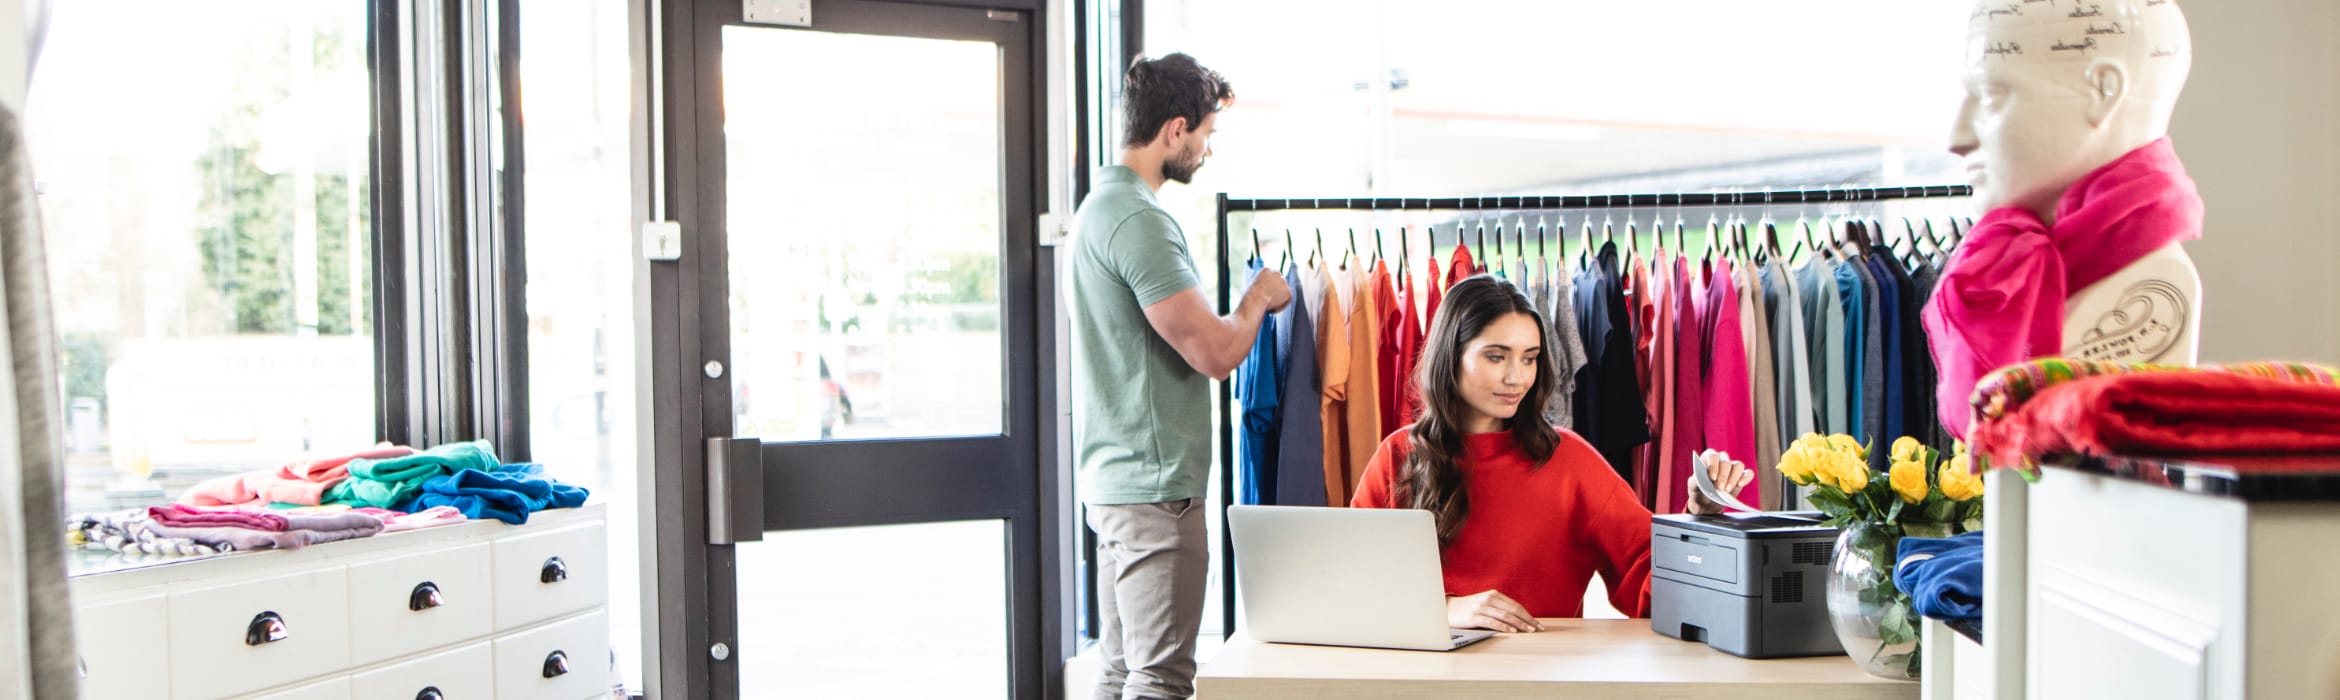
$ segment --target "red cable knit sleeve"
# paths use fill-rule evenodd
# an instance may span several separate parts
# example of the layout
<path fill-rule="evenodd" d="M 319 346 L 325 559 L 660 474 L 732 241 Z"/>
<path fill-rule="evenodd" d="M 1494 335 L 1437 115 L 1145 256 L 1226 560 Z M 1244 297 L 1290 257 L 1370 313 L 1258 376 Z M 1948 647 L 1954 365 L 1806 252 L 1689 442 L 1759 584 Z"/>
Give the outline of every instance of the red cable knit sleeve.
<path fill-rule="evenodd" d="M 1350 503 L 1351 508 L 1393 508 L 1398 507 L 1394 502 L 1394 484 L 1399 466 L 1410 451 L 1409 433 L 1411 429 L 1409 425 L 1385 437 L 1376 450 L 1359 482 L 1357 490 Z"/>
<path fill-rule="evenodd" d="M 1608 587 L 1609 600 L 1619 611 L 1636 618 L 1647 617 L 1650 597 L 1649 586 L 1651 571 L 1651 512 L 1641 506 L 1631 489 L 1590 445 L 1573 435 L 1564 433 L 1563 451 L 1571 454 L 1559 463 L 1579 465 L 1574 470 L 1579 490 L 1577 499 L 1585 519 L 1586 545 L 1598 550 L 1597 572 Z"/>

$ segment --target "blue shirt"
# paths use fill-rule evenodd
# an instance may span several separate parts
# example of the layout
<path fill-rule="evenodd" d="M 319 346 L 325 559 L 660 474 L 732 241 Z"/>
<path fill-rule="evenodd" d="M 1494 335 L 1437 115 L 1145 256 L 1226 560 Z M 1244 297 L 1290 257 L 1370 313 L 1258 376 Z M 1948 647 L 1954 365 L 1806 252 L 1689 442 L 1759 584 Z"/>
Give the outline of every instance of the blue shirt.
<path fill-rule="evenodd" d="M 1248 505 L 1275 504 L 1277 430 L 1282 391 L 1278 345 L 1278 313 L 1265 316 L 1250 353 L 1236 371 L 1233 388 L 1240 410 L 1238 446 L 1239 502 Z M 1263 268 L 1262 261 L 1254 259 L 1246 268 L 1255 272 Z"/>
<path fill-rule="evenodd" d="M 1323 427 L 1320 416 L 1322 389 L 1316 358 L 1315 327 L 1301 296 L 1304 288 L 1299 268 L 1295 265 L 1287 268 L 1286 277 L 1295 298 L 1277 320 L 1278 353 L 1285 359 L 1282 387 L 1283 394 L 1276 460 L 1274 503 L 1279 505 L 1298 506 L 1325 506 L 1327 496 L 1323 473 Z"/>

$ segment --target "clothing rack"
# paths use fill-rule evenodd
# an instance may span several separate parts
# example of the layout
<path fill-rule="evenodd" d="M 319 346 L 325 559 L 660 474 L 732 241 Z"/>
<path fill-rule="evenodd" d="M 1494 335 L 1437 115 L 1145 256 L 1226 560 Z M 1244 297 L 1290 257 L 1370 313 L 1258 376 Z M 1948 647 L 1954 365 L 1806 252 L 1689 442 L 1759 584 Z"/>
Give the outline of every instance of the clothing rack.
<path fill-rule="evenodd" d="M 1966 184 L 1861 188 L 1812 188 L 1768 191 L 1643 194 L 1530 196 L 1521 195 L 1427 198 L 1391 197 L 1345 198 L 1234 198 L 1222 193 L 1217 196 L 1216 234 L 1217 252 L 1217 301 L 1220 314 L 1232 313 L 1235 264 L 1232 254 L 1229 214 L 1300 210 L 1377 212 L 1496 211 L 1519 212 L 1681 207 L 1730 207 L 1852 203 L 1969 197 L 1974 189 Z M 1231 635 L 1236 625 L 1235 561 L 1232 541 L 1227 532 L 1226 512 L 1236 501 L 1236 468 L 1233 415 L 1233 378 L 1219 384 L 1219 415 L 1214 419 L 1218 445 L 1222 489 L 1221 532 L 1223 633 Z M 1295 289 L 1293 303 L 1301 303 Z"/>

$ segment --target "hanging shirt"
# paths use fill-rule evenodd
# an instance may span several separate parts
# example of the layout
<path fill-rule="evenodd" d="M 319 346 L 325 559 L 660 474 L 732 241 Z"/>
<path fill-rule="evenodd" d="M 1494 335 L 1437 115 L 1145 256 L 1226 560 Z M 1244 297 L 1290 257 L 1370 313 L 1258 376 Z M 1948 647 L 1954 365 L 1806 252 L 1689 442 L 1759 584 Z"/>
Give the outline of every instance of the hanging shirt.
<path fill-rule="evenodd" d="M 1441 576 L 1448 596 L 1472 595 L 1493 589 L 1517 601 L 1534 617 L 1580 617 L 1587 586 L 1596 573 L 1606 585 L 1610 603 L 1628 616 L 1647 617 L 1651 560 L 1650 513 L 1635 503 L 1631 490 L 1605 466 L 1592 446 L 1577 436 L 1562 432 L 1558 447 L 1544 463 L 1535 465 L 1508 432 L 1464 435 L 1464 451 L 1455 460 L 1472 509 L 1451 540 L 1441 545 Z M 1380 444 L 1353 505 L 1362 508 L 1410 508 L 1396 496 L 1412 446 L 1406 435 L 1396 435 Z"/>
<path fill-rule="evenodd" d="M 1859 274 L 1850 260 L 1832 260 L 1829 265 L 1835 276 L 1845 321 L 1844 345 L 1838 348 L 1845 357 L 1843 375 L 1847 409 L 1844 432 L 1865 443 L 1869 440 L 1859 433 L 1865 432 L 1865 384 L 1867 297 Z"/>
<path fill-rule="evenodd" d="M 1939 377 L 1930 349 L 1933 341 L 1925 324 L 1917 324 L 1921 342 L 1910 351 L 1915 353 L 1918 361 L 1914 363 L 1919 378 L 1916 385 L 1928 403 L 1919 410 L 1917 418 L 1911 418 L 1912 424 L 1922 431 L 1921 439 L 1937 450 L 1947 453 L 1952 451 L 1951 440 L 1939 414 L 1937 393 Z M 1912 283 L 1922 312 L 1923 306 L 1929 303 L 1938 284 L 1942 267 L 1938 259 L 1930 258 L 1922 261 L 1912 273 Z"/>
<path fill-rule="evenodd" d="M 1393 398 L 1383 410 L 1385 422 L 1395 421 L 1394 430 L 1411 423 L 1418 403 L 1418 389 L 1412 377 L 1418 361 L 1423 337 L 1418 308 L 1418 285 L 1413 283 L 1406 270 L 1400 269 L 1398 273 L 1397 315 L 1392 326 L 1396 329 L 1394 333 L 1385 331 L 1385 335 L 1394 351 L 1395 368 L 1392 376 L 1385 378 L 1384 393 Z"/>
<path fill-rule="evenodd" d="M 1289 304 L 1278 320 L 1279 354 L 1284 364 L 1276 454 L 1274 504 L 1294 506 L 1322 506 L 1327 504 L 1322 469 L 1325 448 L 1321 416 L 1323 392 L 1318 370 L 1315 326 L 1310 303 L 1302 302 Z M 1301 267 L 1295 265 L 1286 271 L 1287 284 L 1304 299 L 1310 296 L 1310 281 L 1304 278 Z M 1316 291 L 1316 307 L 1322 307 L 1321 290 Z"/>
<path fill-rule="evenodd" d="M 1349 260 L 1349 271 L 1343 291 L 1354 302 L 1349 309 L 1350 356 L 1347 400 L 1344 404 L 1346 453 L 1343 471 L 1343 501 L 1350 495 L 1381 437 L 1379 412 L 1380 392 L 1377 364 L 1380 352 L 1379 315 L 1374 302 L 1376 283 L 1373 273 L 1352 255 Z"/>
<path fill-rule="evenodd" d="M 1401 384 L 1401 424 L 1411 424 L 1420 411 L 1419 385 L 1413 379 L 1420 362 L 1420 356 L 1424 346 L 1425 335 L 1435 321 L 1434 316 L 1441 301 L 1443 286 L 1440 276 L 1440 266 L 1433 255 L 1428 260 L 1427 284 L 1421 286 L 1417 293 L 1427 293 L 1427 299 L 1417 311 L 1409 305 L 1409 309 L 1418 313 L 1418 318 L 1409 324 L 1413 332 L 1412 347 L 1406 351 L 1409 357 L 1405 375 L 1406 379 Z"/>
<path fill-rule="evenodd" d="M 1670 253 L 1660 250 L 1655 258 L 1656 264 L 1648 271 L 1643 292 L 1643 303 L 1649 309 L 1644 315 L 1645 335 L 1651 338 L 1640 361 L 1653 382 L 1644 390 L 1654 435 L 1652 444 L 1642 451 L 1640 468 L 1633 481 L 1644 503 L 1654 511 L 1662 505 L 1661 497 L 1671 494 L 1657 483 L 1670 466 L 1667 458 L 1678 445 L 1679 436 L 1674 426 L 1676 408 L 1674 390 L 1677 379 L 1674 359 L 1678 344 L 1678 323 L 1673 303 L 1674 267 Z"/>
<path fill-rule="evenodd" d="M 1373 263 L 1371 288 L 1374 296 L 1378 334 L 1375 358 L 1377 373 L 1378 397 L 1377 415 L 1379 419 L 1376 434 L 1386 435 L 1401 427 L 1401 368 L 1405 363 L 1402 349 L 1407 332 L 1402 328 L 1404 299 L 1393 286 L 1394 281 L 1383 260 Z"/>
<path fill-rule="evenodd" d="M 1343 275 L 1330 269 L 1327 262 L 1320 259 L 1312 271 L 1315 277 L 1309 281 L 1313 295 L 1322 301 L 1313 308 L 1321 322 L 1316 326 L 1322 391 L 1319 414 L 1323 444 L 1323 484 L 1327 504 L 1346 503 L 1348 494 L 1347 404 L 1350 395 L 1351 361 L 1349 310 L 1342 302 L 1344 284 Z"/>
<path fill-rule="evenodd" d="M 1631 454 L 1636 447 L 1649 441 L 1649 432 L 1640 389 L 1633 377 L 1629 357 L 1632 352 L 1621 285 L 1615 275 L 1616 253 L 1614 244 L 1603 244 L 1596 267 L 1580 274 L 1577 280 L 1577 311 L 1589 317 L 1586 338 L 1599 340 L 1588 346 L 1588 358 L 1593 371 L 1578 391 L 1576 409 L 1578 431 L 1622 478 L 1632 472 Z"/>
<path fill-rule="evenodd" d="M 1458 242 L 1452 256 L 1452 262 L 1448 277 L 1445 281 L 1445 287 L 1449 289 L 1458 282 L 1479 273 L 1479 269 L 1475 266 L 1472 256 L 1468 247 Z"/>
<path fill-rule="evenodd" d="M 1701 372 L 1705 382 L 1703 425 L 1706 437 L 1703 449 L 1718 450 L 1730 455 L 1757 455 L 1751 397 L 1753 393 L 1741 320 L 1740 298 L 1729 258 L 1716 259 L 1703 273 L 1707 280 L 1704 326 L 1705 336 Z M 1760 503 L 1759 481 L 1753 479 L 1736 495 L 1745 503 Z M 1698 465 L 1685 454 L 1683 472 L 1675 476 L 1676 482 L 1690 478 Z M 1687 506 L 1689 488 L 1682 488 L 1683 502 L 1675 504 L 1675 513 Z"/>
<path fill-rule="evenodd" d="M 1759 278 L 1752 263 L 1734 264 L 1734 279 L 1740 299 L 1741 325 L 1749 345 L 1748 374 L 1753 385 L 1754 431 L 1756 452 L 1743 459 L 1755 469 L 1755 484 L 1762 484 L 1761 475 L 1774 474 L 1785 444 L 1779 438 L 1780 413 L 1768 310 Z M 1775 488 L 1761 487 L 1766 500 L 1760 504 L 1770 510 L 1778 510 Z"/>
<path fill-rule="evenodd" d="M 1903 422 L 1905 402 L 1902 357 L 1903 324 L 1900 291 L 1888 267 L 1897 265 L 1883 252 L 1873 252 L 1865 258 L 1878 286 L 1880 329 L 1883 349 L 1882 414 L 1883 429 L 1879 436 L 1880 444 L 1889 445 L 1906 434 Z M 1873 453 L 1887 450 L 1872 450 L 1872 467 L 1876 469 L 1890 468 L 1889 455 L 1882 457 Z"/>
<path fill-rule="evenodd" d="M 1276 482 L 1279 407 L 1282 398 L 1281 367 L 1278 361 L 1278 317 L 1283 313 L 1264 316 L 1250 353 L 1238 368 L 1233 378 L 1233 391 L 1239 408 L 1237 465 L 1240 503 L 1255 505 L 1275 503 L 1273 486 Z M 1246 267 L 1255 273 L 1263 269 L 1263 260 L 1253 259 Z"/>
<path fill-rule="evenodd" d="M 1707 444 L 1705 429 L 1705 354 L 1707 331 L 1706 287 L 1711 281 L 1690 267 L 1686 258 L 1676 257 L 1673 301 L 1677 334 L 1674 393 L 1675 403 L 1673 427 L 1676 437 L 1671 453 L 1661 456 L 1661 472 L 1658 477 L 1660 513 L 1681 513 L 1687 498 L 1685 479 L 1690 477 L 1693 467 L 1692 455 Z"/>
<path fill-rule="evenodd" d="M 1553 364 L 1558 383 L 1545 409 L 1546 421 L 1557 428 L 1570 430 L 1574 424 L 1574 401 L 1580 382 L 1580 373 L 1589 365 L 1573 301 L 1574 289 L 1570 274 L 1552 274 L 1549 261 L 1545 261 L 1543 277 L 1547 280 L 1539 305 L 1551 332 L 1546 341 L 1549 348 L 1543 356 Z"/>
<path fill-rule="evenodd" d="M 1863 354 L 1860 392 L 1863 407 L 1858 438 L 1865 444 L 1890 445 L 1892 438 L 1885 435 L 1885 395 L 1884 339 L 1889 333 L 1885 327 L 1882 311 L 1887 304 L 1872 272 L 1862 259 L 1857 258 L 1847 262 L 1859 278 L 1866 307 L 1861 350 Z M 1877 453 L 1889 450 L 1871 450 L 1872 469 L 1880 469 Z"/>
<path fill-rule="evenodd" d="M 1782 260 L 1775 259 L 1766 266 L 1763 275 L 1767 294 L 1771 294 L 1772 313 L 1775 323 L 1773 330 L 1777 383 L 1779 387 L 1782 423 L 1779 434 L 1783 446 L 1790 444 L 1801 435 L 1818 431 L 1810 378 L 1811 364 L 1802 296 L 1794 275 Z"/>

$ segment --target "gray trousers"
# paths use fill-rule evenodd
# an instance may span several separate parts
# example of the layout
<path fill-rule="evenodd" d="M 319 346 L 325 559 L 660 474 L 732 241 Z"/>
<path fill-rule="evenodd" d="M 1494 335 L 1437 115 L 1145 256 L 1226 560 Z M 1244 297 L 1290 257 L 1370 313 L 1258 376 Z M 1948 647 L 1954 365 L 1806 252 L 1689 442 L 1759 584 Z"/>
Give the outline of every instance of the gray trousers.
<path fill-rule="evenodd" d="M 1194 695 L 1195 652 L 1206 592 L 1209 557 L 1203 503 L 1199 498 L 1149 504 L 1087 506 L 1086 520 L 1098 537 L 1099 648 L 1102 664 L 1094 700 L 1182 700 Z"/>

